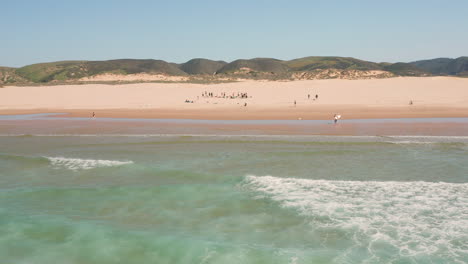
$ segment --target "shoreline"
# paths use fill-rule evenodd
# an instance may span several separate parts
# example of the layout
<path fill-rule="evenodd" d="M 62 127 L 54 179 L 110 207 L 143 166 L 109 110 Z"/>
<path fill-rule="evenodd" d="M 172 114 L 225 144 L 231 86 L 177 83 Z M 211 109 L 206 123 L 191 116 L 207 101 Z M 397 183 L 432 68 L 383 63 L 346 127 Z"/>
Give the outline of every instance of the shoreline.
<path fill-rule="evenodd" d="M 335 113 L 342 114 L 343 120 L 350 119 L 376 119 L 399 118 L 459 118 L 468 117 L 468 107 L 414 106 L 380 107 L 370 106 L 346 106 L 339 105 L 335 106 L 303 107 L 275 108 L 238 108 L 224 107 L 216 109 L 157 109 L 153 108 L 141 109 L 126 109 L 122 108 L 110 109 L 48 109 L 44 108 L 32 109 L 0 109 L 0 116 L 7 115 L 42 114 L 43 113 L 54 113 L 61 117 L 80 117 L 82 118 L 91 117 L 93 112 L 99 117 L 108 118 L 137 118 L 160 119 L 185 119 L 208 120 L 332 120 Z"/>
<path fill-rule="evenodd" d="M 68 117 L 51 113 L 37 116 L 4 116 L 4 120 L 0 115 L 0 135 L 130 135 L 210 135 L 242 136 L 267 135 L 314 136 L 324 135 L 333 136 L 468 136 L 468 118 L 426 118 L 368 119 L 340 120 L 336 125 L 330 120 L 208 120 L 186 119 L 146 119 L 124 118 L 90 118 Z"/>

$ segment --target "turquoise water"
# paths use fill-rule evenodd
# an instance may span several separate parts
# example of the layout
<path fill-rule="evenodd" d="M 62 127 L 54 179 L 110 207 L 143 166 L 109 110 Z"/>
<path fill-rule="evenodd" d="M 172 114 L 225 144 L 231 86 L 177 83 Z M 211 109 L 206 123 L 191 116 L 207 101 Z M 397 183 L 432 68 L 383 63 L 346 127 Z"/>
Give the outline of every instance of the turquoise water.
<path fill-rule="evenodd" d="M 349 263 L 466 263 L 468 259 L 468 137 L 397 137 L 197 136 L 0 136 L 0 263 Z"/>

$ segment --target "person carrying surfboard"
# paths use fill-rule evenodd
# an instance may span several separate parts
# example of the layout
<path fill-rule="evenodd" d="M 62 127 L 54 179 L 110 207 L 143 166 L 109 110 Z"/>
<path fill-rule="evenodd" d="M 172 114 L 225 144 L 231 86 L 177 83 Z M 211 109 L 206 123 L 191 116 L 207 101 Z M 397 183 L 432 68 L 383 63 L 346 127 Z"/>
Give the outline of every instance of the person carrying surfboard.
<path fill-rule="evenodd" d="M 341 117 L 341 115 L 337 114 L 335 114 L 334 117 L 334 121 L 335 125 L 337 122 Z"/>

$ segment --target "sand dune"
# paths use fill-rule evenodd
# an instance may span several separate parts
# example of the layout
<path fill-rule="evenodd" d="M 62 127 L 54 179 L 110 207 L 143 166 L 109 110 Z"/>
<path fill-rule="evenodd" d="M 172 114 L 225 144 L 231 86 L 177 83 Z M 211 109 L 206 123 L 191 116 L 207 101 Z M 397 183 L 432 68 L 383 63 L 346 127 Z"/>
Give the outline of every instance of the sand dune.
<path fill-rule="evenodd" d="M 119 74 L 105 73 L 106 74 L 93 75 L 95 76 L 79 78 L 79 81 L 84 82 L 95 82 L 124 81 L 128 82 L 141 81 L 141 82 L 160 81 L 176 82 L 187 81 L 189 78 L 186 76 L 172 76 L 160 74 L 151 74 L 145 73 L 131 74 L 123 75 Z"/>

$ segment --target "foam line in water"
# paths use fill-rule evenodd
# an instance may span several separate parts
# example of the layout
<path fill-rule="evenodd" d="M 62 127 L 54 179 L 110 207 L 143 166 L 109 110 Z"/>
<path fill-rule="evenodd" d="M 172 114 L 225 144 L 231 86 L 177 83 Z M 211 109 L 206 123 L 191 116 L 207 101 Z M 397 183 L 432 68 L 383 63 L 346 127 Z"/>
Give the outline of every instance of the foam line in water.
<path fill-rule="evenodd" d="M 453 261 L 462 263 L 468 256 L 468 194 L 468 183 L 457 184 L 438 182 L 387 182 L 365 181 L 338 181 L 284 178 L 269 176 L 258 176 L 250 175 L 245 177 L 242 186 L 257 194 L 256 199 L 271 199 L 283 207 L 293 209 L 311 221 L 311 227 L 319 231 L 338 230 L 345 233 L 354 240 L 355 244 L 365 247 L 371 254 L 383 246 L 391 248 L 402 257 L 431 256 L 440 256 L 448 254 Z"/>
<path fill-rule="evenodd" d="M 388 136 L 383 138 L 387 138 L 389 139 L 385 142 L 387 143 L 400 144 L 424 144 L 447 143 L 468 143 L 468 137 L 464 136 Z"/>
<path fill-rule="evenodd" d="M 340 142 L 344 141 L 349 142 L 379 142 L 401 144 L 421 144 L 444 143 L 468 143 L 468 136 L 362 136 L 324 135 L 286 135 L 238 134 L 158 134 L 0 134 L 0 137 L 117 137 L 140 138 L 150 138 L 154 137 L 165 138 L 190 137 L 197 138 L 232 138 L 267 139 L 279 139 L 283 140 L 287 139 L 302 140 L 308 140 L 320 142 Z"/>
<path fill-rule="evenodd" d="M 63 168 L 71 170 L 86 170 L 101 167 L 108 167 L 119 166 L 133 163 L 133 161 L 124 161 L 106 160 L 84 159 L 75 158 L 55 157 L 46 157 L 54 168 Z"/>
<path fill-rule="evenodd" d="M 406 140 L 402 141 L 386 141 L 386 143 L 399 144 L 418 144 L 422 145 L 429 144 L 435 144 L 440 143 L 442 142 L 432 141 L 417 141 Z"/>

